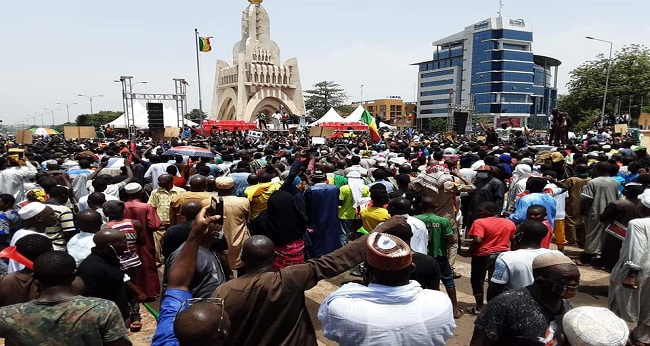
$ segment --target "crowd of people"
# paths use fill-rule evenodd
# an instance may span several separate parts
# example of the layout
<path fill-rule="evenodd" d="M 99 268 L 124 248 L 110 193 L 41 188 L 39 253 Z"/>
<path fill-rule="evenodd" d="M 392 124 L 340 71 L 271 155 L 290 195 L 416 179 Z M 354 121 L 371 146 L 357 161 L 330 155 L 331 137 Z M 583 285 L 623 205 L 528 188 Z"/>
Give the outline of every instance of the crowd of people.
<path fill-rule="evenodd" d="M 6 140 L 0 152 L 0 257 L 0 336 L 10 345 L 130 345 L 129 335 L 142 329 L 141 304 L 161 300 L 152 345 L 316 345 L 317 339 L 304 294 L 321 280 L 347 273 L 360 278 L 339 288 L 327 296 L 317 311 L 324 337 L 344 345 L 445 345 L 454 335 L 457 320 L 468 314 L 477 315 L 470 345 L 650 345 L 650 299 L 644 298 L 650 287 L 650 159 L 647 149 L 628 139 L 612 136 L 588 135 L 555 148 L 535 149 L 536 138 L 517 130 L 503 141 L 491 126 L 482 136 L 454 137 L 408 131 L 386 132 L 378 144 L 364 136 L 330 139 L 323 145 L 313 145 L 305 133 L 293 132 L 252 137 L 241 131 L 163 141 L 144 136 L 134 139 L 68 141 L 55 136 L 22 146 Z M 592 266 L 610 273 L 608 307 L 573 307 L 570 299 L 576 295 L 580 282 L 580 266 Z M 463 248 L 471 259 L 471 288 L 476 305 L 465 309 L 459 308 L 455 281 L 462 275 L 454 269 Z M 577 259 L 564 254 L 568 246 L 583 249 Z M 202 147 L 185 155 L 174 148 L 189 145 Z"/>

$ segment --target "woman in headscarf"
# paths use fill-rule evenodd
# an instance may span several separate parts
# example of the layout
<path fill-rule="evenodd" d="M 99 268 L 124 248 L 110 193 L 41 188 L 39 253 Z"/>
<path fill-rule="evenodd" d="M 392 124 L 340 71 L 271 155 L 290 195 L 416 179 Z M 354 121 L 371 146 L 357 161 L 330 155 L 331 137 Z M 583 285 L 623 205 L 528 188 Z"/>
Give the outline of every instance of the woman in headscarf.
<path fill-rule="evenodd" d="M 306 214 L 302 213 L 297 206 L 294 196 L 290 193 L 282 190 L 277 190 L 271 195 L 267 203 L 267 209 L 264 211 L 252 222 L 250 230 L 252 235 L 263 235 L 269 238 L 274 242 L 275 246 L 276 257 L 273 265 L 274 271 L 292 265 L 305 263 L 304 254 L 305 243 L 303 237 L 307 227 L 307 219 Z"/>
<path fill-rule="evenodd" d="M 517 184 L 521 181 L 528 178 L 532 171 L 531 167 L 527 164 L 520 163 L 515 167 L 509 187 L 508 194 L 507 202 L 505 210 L 509 212 L 513 211 L 515 206 L 515 202 L 517 195 L 525 191 L 521 188 L 522 184 Z M 525 189 L 525 184 L 523 184 L 524 188 Z"/>

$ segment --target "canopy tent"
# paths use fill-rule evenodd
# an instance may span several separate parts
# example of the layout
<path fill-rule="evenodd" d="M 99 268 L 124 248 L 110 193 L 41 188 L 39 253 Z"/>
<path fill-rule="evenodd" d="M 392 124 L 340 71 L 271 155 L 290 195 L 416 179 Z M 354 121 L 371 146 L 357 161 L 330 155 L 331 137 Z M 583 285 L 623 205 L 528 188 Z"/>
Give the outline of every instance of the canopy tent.
<path fill-rule="evenodd" d="M 352 113 L 345 118 L 345 122 L 360 122 L 361 120 L 361 118 L 365 109 L 364 108 L 362 105 L 359 105 Z"/>
<path fill-rule="evenodd" d="M 148 128 L 148 114 L 145 106 L 138 102 L 134 102 L 133 106 L 134 116 L 134 125 L 138 128 Z M 163 108 L 163 118 L 165 127 L 178 127 L 177 112 L 171 107 L 167 106 Z M 126 128 L 126 115 L 124 114 L 106 125 L 116 128 Z M 184 121 L 187 126 L 198 126 L 198 124 L 186 119 Z"/>
<path fill-rule="evenodd" d="M 328 110 L 328 112 L 319 119 L 316 121 L 310 124 L 310 126 L 315 126 L 325 122 L 331 123 L 334 122 L 346 122 L 344 118 L 343 118 L 333 107 Z"/>

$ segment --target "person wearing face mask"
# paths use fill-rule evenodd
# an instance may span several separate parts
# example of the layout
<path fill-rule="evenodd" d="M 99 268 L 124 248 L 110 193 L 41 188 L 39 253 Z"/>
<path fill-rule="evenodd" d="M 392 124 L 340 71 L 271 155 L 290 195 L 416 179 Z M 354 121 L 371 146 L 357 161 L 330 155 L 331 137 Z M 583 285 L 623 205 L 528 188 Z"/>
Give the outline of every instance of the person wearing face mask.
<path fill-rule="evenodd" d="M 84 282 L 86 288 L 84 296 L 101 298 L 113 301 L 118 307 L 124 320 L 128 319 L 130 313 L 126 279 L 124 272 L 121 269 L 120 258 L 127 250 L 127 240 L 125 234 L 121 231 L 109 229 L 98 231 L 93 237 L 93 241 L 95 245 L 91 250 L 91 254 L 82 261 L 77 270 L 77 272 Z M 139 292 L 139 299 L 142 300 L 146 299 L 146 295 Z M 128 286 L 136 287 L 133 284 Z"/>
<path fill-rule="evenodd" d="M 506 188 L 502 181 L 494 177 L 494 176 L 491 166 L 487 165 L 478 167 L 475 182 L 476 189 L 471 197 L 471 200 L 469 209 L 471 212 L 466 228 L 470 229 L 472 224 L 478 217 L 478 206 L 484 202 L 495 202 L 500 207 L 503 205 Z"/>
<path fill-rule="evenodd" d="M 580 277 L 580 273 L 577 266 L 569 257 L 557 252 L 550 252 L 537 256 L 532 262 L 534 281 L 530 286 L 504 292 L 489 302 L 475 321 L 475 326 L 470 346 L 513 345 L 555 345 L 561 334 L 560 326 L 562 322 L 563 315 L 572 308 L 569 299 L 576 295 Z"/>

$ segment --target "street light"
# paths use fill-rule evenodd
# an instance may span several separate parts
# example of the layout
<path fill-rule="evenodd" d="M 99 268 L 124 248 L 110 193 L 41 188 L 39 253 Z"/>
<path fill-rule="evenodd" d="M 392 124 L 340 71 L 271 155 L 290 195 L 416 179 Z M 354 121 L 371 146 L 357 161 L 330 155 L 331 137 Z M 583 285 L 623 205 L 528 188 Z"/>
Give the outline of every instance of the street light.
<path fill-rule="evenodd" d="M 44 110 L 49 111 L 51 111 L 52 121 L 52 125 L 53 127 L 55 123 L 54 118 L 54 111 L 59 110 L 61 109 L 54 109 L 44 108 Z"/>
<path fill-rule="evenodd" d="M 89 99 L 90 105 L 90 114 L 91 116 L 94 114 L 93 111 L 93 99 L 98 97 L 102 97 L 104 96 L 100 94 L 98 95 L 90 95 L 78 94 L 78 96 L 82 97 L 86 97 Z"/>
<path fill-rule="evenodd" d="M 70 118 L 69 109 L 70 105 L 75 105 L 79 104 L 77 102 L 71 103 L 63 103 L 59 102 L 58 105 L 65 105 L 67 113 L 67 122 L 70 123 Z"/>
<path fill-rule="evenodd" d="M 148 81 L 138 81 L 140 82 L 135 82 L 131 84 L 131 88 L 133 89 L 133 87 L 137 84 L 148 84 Z M 123 80 L 114 80 L 114 82 L 119 83 L 123 82 L 121 81 Z"/>
<path fill-rule="evenodd" d="M 595 38 L 590 36 L 586 36 L 585 38 L 591 40 L 601 41 L 602 42 L 609 43 L 610 46 L 608 63 L 607 68 L 605 89 L 603 99 L 601 114 L 601 121 L 605 121 L 605 112 L 607 96 L 608 89 L 608 85 L 612 60 L 612 58 L 613 42 L 601 39 Z"/>

